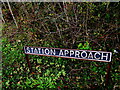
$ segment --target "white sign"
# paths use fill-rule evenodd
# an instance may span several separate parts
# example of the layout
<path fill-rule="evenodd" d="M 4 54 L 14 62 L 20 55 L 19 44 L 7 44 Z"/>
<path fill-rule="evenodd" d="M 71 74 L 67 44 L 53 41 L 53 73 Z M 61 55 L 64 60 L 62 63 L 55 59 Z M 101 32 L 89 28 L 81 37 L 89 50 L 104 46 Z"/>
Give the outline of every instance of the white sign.
<path fill-rule="evenodd" d="M 107 62 L 111 62 L 112 53 L 111 52 L 99 51 L 84 50 L 72 49 L 68 49 L 54 48 L 40 47 L 31 47 L 25 46 L 24 49 L 25 54 L 39 55 L 46 56 L 60 57 L 65 58 L 71 58 L 75 59 L 88 60 L 94 61 Z"/>

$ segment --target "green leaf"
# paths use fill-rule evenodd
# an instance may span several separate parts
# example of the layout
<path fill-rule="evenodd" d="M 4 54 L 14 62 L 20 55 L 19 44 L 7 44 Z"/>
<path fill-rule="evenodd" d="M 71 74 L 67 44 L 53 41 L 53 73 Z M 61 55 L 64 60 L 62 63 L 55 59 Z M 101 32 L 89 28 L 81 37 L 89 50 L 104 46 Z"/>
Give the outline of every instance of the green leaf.
<path fill-rule="evenodd" d="M 98 14 L 98 17 L 100 17 L 100 14 Z"/>
<path fill-rule="evenodd" d="M 82 43 L 79 43 L 78 48 L 81 48 L 83 46 Z"/>

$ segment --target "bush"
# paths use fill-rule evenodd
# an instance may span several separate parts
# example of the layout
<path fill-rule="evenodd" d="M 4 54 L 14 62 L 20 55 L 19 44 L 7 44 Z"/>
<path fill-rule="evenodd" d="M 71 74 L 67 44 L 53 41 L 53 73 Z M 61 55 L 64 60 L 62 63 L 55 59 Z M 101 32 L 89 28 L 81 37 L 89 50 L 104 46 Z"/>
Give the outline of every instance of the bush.
<path fill-rule="evenodd" d="M 29 46 L 50 47 L 54 47 L 75 49 L 96 50 L 110 51 L 113 53 L 112 60 L 111 76 L 110 83 L 108 86 L 108 89 L 113 89 L 119 88 L 119 68 L 120 70 L 119 64 L 120 54 L 112 52 L 116 49 L 119 49 L 120 30 L 119 29 L 119 3 L 104 2 L 100 3 L 88 3 L 90 2 L 82 3 L 75 3 L 71 2 L 61 3 L 46 3 L 42 2 L 36 3 L 10 3 L 11 8 L 19 28 L 16 28 L 15 23 L 11 16 L 9 11 L 8 4 L 2 1 L 2 6 L 3 18 L 5 21 L 3 29 L 2 47 L 3 55 L 3 84 L 3 89 L 28 89 L 51 88 L 65 88 L 71 89 L 76 88 L 74 89 L 82 88 L 80 89 L 96 88 L 105 89 L 105 81 L 106 67 L 107 63 L 99 62 L 88 61 L 84 61 L 73 59 L 69 59 L 50 57 L 31 55 L 29 55 L 30 62 L 32 67 L 32 73 L 28 67 L 23 50 L 23 46 Z"/>

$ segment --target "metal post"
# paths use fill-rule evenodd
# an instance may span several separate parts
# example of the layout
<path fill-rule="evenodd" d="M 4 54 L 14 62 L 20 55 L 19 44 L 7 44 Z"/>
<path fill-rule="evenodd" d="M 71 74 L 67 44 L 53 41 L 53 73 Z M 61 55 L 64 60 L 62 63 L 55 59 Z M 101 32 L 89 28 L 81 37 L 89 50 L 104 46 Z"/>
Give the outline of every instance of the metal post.
<path fill-rule="evenodd" d="M 108 63 L 107 67 L 107 71 L 106 78 L 105 86 L 107 86 L 109 82 L 110 76 L 111 64 L 112 63 Z"/>
<path fill-rule="evenodd" d="M 29 62 L 28 54 L 25 54 L 25 59 L 26 57 L 27 62 L 30 72 L 32 71 L 30 61 Z"/>

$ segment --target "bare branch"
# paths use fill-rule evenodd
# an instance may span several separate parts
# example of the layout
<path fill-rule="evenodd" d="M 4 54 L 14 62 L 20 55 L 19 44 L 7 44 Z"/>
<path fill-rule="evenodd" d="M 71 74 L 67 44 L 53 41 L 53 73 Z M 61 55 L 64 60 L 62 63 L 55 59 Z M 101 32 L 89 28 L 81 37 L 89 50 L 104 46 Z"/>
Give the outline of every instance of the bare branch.
<path fill-rule="evenodd" d="M 4 20 L 1 8 L 0 6 L 0 15 L 2 16 L 0 16 L 3 22 L 5 23 L 5 20 Z"/>
<path fill-rule="evenodd" d="M 7 3 L 12 16 L 17 28 L 18 28 L 18 25 L 14 16 L 10 5 L 8 0 L 7 1 Z"/>

